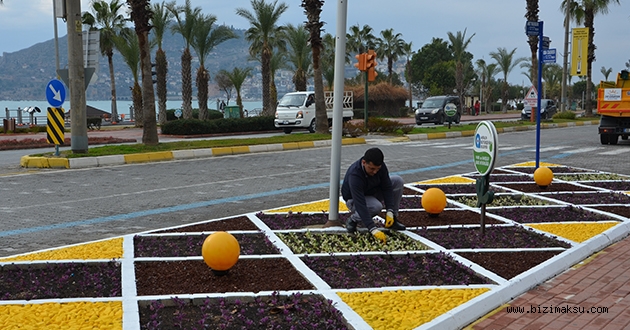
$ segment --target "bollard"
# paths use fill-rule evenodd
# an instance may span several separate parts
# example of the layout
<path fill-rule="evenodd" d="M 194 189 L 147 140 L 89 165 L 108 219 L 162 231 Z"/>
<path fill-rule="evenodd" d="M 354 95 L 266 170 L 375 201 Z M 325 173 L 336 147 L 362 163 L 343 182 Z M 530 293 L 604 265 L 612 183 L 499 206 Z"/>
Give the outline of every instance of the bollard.
<path fill-rule="evenodd" d="M 530 122 L 535 122 L 534 117 L 535 112 L 537 115 L 537 109 L 536 107 L 532 107 L 531 109 L 530 118 Z"/>

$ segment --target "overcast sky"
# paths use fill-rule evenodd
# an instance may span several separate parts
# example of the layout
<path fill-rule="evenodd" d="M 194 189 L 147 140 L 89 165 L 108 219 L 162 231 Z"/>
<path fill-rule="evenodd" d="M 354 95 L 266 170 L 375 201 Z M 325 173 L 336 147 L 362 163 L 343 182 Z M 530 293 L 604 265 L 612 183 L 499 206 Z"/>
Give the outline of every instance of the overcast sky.
<path fill-rule="evenodd" d="M 395 33 L 401 33 L 404 40 L 412 43 L 416 51 L 436 37 L 448 40 L 447 32 L 467 31 L 467 36 L 475 34 L 468 48 L 476 60 L 482 58 L 492 63 L 489 53 L 503 47 L 509 50 L 517 48 L 517 57 L 530 56 L 525 30 L 526 0 L 386 0 L 348 0 L 347 28 L 353 25 L 369 25 L 378 37 L 383 29 L 393 28 Z M 4 0 L 4 5 L 0 7 L 0 53 L 17 51 L 38 43 L 54 38 L 52 0 Z M 621 0 L 622 5 L 611 5 L 609 14 L 595 16 L 595 28 L 596 60 L 593 64 L 593 81 L 597 83 L 604 78 L 600 71 L 602 66 L 613 69 L 610 79 L 614 79 L 615 73 L 625 68 L 625 63 L 630 60 L 630 37 L 627 31 L 630 21 L 630 3 Z M 540 0 L 539 18 L 544 22 L 544 34 L 552 40 L 550 48 L 557 48 L 557 63 L 562 65 L 564 35 L 563 20 L 564 15 L 559 11 L 561 0 Z M 201 7 L 203 12 L 217 16 L 218 22 L 244 29 L 250 27 L 245 19 L 235 14 L 236 8 L 252 9 L 250 0 L 191 0 L 193 7 Z M 289 9 L 282 15 L 280 23 L 300 24 L 306 20 L 300 0 L 277 0 L 289 4 Z M 325 32 L 336 33 L 338 1 L 327 0 L 324 5 L 322 15 Z M 524 70 L 517 67 L 510 75 L 509 82 L 519 84 L 528 84 L 527 78 L 520 73 Z M 59 37 L 64 36 L 67 30 L 64 21 L 58 20 Z M 82 0 L 82 11 L 89 11 L 90 0 Z M 183 4 L 184 0 L 177 0 L 177 4 Z M 570 27 L 577 27 L 573 21 Z"/>

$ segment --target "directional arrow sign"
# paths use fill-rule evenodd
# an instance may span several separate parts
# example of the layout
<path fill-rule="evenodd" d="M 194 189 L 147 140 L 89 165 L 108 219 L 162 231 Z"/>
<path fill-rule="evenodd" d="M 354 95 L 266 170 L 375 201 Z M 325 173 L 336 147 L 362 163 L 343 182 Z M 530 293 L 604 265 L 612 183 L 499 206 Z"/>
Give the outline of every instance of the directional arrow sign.
<path fill-rule="evenodd" d="M 66 94 L 66 90 L 64 84 L 60 80 L 54 79 L 47 84 L 46 89 L 46 97 L 49 104 L 53 107 L 61 107 L 65 100 Z"/>

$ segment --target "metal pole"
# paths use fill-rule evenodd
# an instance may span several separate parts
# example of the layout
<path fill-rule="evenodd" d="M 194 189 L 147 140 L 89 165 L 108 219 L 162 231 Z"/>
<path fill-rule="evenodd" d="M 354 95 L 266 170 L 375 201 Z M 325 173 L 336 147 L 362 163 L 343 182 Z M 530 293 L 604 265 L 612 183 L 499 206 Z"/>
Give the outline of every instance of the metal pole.
<path fill-rule="evenodd" d="M 88 153 L 88 143 L 86 113 L 86 103 L 84 65 L 83 59 L 82 40 L 81 0 L 66 0 L 67 18 L 68 59 L 69 92 L 70 96 L 71 114 L 71 149 L 73 153 Z"/>
<path fill-rule="evenodd" d="M 542 78 L 541 80 L 542 72 L 542 64 L 543 66 L 542 58 L 543 36 L 543 21 L 539 21 L 539 31 L 538 62 L 538 69 L 537 86 L 538 90 L 537 97 L 536 125 L 536 168 L 540 167 L 539 166 L 540 146 L 540 122 L 541 102 Z M 533 116 L 533 110 L 530 114 L 530 116 Z"/>
<path fill-rule="evenodd" d="M 368 116 L 369 118 L 368 109 L 368 104 L 369 100 L 368 91 L 369 86 L 368 83 L 368 72 L 367 69 L 364 73 L 364 78 L 365 82 L 364 87 L 364 127 L 367 131 L 368 125 Z"/>
<path fill-rule="evenodd" d="M 56 69 L 56 78 L 60 80 L 59 73 L 60 65 L 58 39 L 58 29 L 56 13 L 57 13 L 56 8 L 56 0 L 52 0 L 53 2 L 53 8 L 54 30 L 54 41 L 55 47 Z"/>
<path fill-rule="evenodd" d="M 331 155 L 330 181 L 329 200 L 330 198 L 329 209 L 329 221 L 339 221 L 339 214 L 338 210 L 339 206 L 340 176 L 341 158 L 341 146 L 343 119 L 343 112 L 344 74 L 346 44 L 347 0 L 338 0 L 337 11 L 337 23 L 336 34 L 335 57 L 334 86 L 333 113 L 332 138 Z"/>
<path fill-rule="evenodd" d="M 567 0 L 566 3 L 565 26 L 564 54 L 563 65 L 563 70 L 561 92 L 561 111 L 566 111 L 567 96 L 566 98 L 567 90 L 568 66 L 569 39 L 569 25 L 570 9 L 571 1 Z"/>

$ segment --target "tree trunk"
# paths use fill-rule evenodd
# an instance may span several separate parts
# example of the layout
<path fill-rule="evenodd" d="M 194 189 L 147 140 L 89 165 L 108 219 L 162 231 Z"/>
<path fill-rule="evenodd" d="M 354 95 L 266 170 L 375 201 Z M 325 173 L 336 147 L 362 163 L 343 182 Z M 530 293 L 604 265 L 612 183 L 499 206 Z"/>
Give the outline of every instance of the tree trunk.
<path fill-rule="evenodd" d="M 111 93 L 111 120 L 116 121 L 117 121 L 118 115 L 117 109 L 115 79 L 114 69 L 113 62 L 113 52 L 111 52 L 107 54 L 109 68 Z"/>
<path fill-rule="evenodd" d="M 156 85 L 158 100 L 158 121 L 160 125 L 166 124 L 167 120 L 166 108 L 167 106 L 167 93 L 166 78 L 168 71 L 168 64 L 165 53 L 160 47 L 156 53 L 156 77 L 157 81 Z"/>
<path fill-rule="evenodd" d="M 262 113 L 266 116 L 273 116 L 274 112 L 272 111 L 270 94 L 271 80 L 270 60 L 271 56 L 271 50 L 265 45 L 262 52 L 261 56 L 262 86 L 263 105 L 263 109 Z"/>
<path fill-rule="evenodd" d="M 207 101 L 208 97 L 208 87 L 209 75 L 207 71 L 204 66 L 200 66 L 197 71 L 196 81 L 197 87 L 198 96 L 199 116 L 198 114 L 200 120 L 204 120 L 208 119 Z"/>
<path fill-rule="evenodd" d="M 132 91 L 132 101 L 134 112 L 135 127 L 143 127 L 143 109 L 142 90 L 140 86 L 137 81 L 136 81 L 131 89 Z"/>
<path fill-rule="evenodd" d="M 153 84 L 149 41 L 148 40 L 148 30 L 138 33 L 138 39 L 140 48 L 140 52 L 142 79 L 142 88 L 143 130 L 143 135 L 142 140 L 143 144 L 150 146 L 156 145 L 159 143 L 157 131 L 157 127 L 155 105 L 155 100 Z"/>
<path fill-rule="evenodd" d="M 585 97 L 585 103 L 584 107 L 585 111 L 584 116 L 589 117 L 593 115 L 592 104 L 592 63 L 595 59 L 595 46 L 593 42 L 594 38 L 594 15 L 593 11 L 587 11 L 585 15 L 585 27 L 589 28 L 588 41 L 587 69 L 587 75 Z"/>
<path fill-rule="evenodd" d="M 192 57 L 188 48 L 185 48 L 183 52 L 181 57 L 182 75 L 182 97 L 183 119 L 193 119 L 192 108 L 192 86 L 191 65 Z"/>

